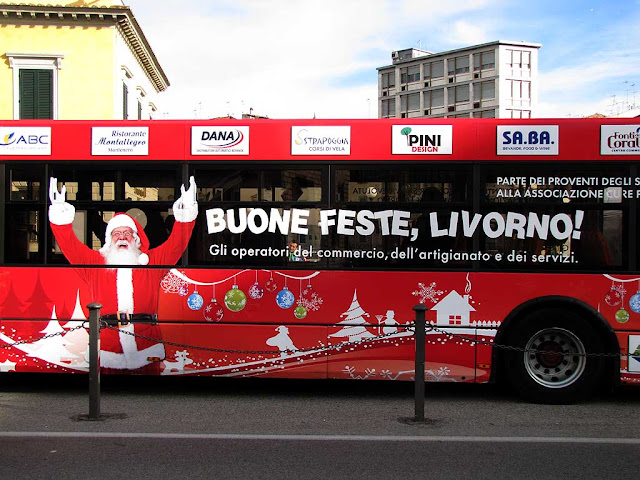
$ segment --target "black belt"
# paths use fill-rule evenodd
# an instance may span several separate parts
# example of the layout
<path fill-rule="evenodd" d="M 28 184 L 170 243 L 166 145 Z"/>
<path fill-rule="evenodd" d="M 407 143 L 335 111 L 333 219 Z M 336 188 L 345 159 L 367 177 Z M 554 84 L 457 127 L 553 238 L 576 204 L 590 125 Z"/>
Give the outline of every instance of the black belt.
<path fill-rule="evenodd" d="M 143 313 L 133 314 L 129 314 L 125 312 L 120 312 L 116 314 L 102 315 L 101 320 L 112 326 L 117 326 L 126 325 L 129 323 L 146 323 L 156 325 L 158 322 L 157 314 L 149 314 Z"/>

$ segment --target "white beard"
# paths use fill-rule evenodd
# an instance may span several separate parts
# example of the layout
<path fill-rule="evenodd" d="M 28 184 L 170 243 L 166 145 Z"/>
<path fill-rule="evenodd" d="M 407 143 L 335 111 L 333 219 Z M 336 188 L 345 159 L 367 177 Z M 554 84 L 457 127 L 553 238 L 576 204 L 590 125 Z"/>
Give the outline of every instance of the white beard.
<path fill-rule="evenodd" d="M 142 252 L 133 243 L 129 242 L 129 247 L 126 249 L 119 249 L 116 241 L 103 255 L 107 265 L 138 265 L 138 260 Z"/>

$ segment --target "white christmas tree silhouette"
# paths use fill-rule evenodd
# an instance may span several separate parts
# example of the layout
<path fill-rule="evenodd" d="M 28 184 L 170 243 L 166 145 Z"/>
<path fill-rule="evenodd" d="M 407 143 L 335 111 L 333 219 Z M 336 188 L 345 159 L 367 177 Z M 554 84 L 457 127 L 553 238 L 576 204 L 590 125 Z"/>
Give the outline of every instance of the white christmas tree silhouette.
<path fill-rule="evenodd" d="M 78 328 L 67 333 L 63 336 L 64 344 L 74 358 L 73 364 L 82 364 L 86 363 L 85 358 L 85 354 L 88 347 L 89 336 L 85 328 Z M 79 289 L 77 292 L 75 307 L 71 317 L 71 321 L 67 322 L 64 326 L 64 328 L 69 329 L 78 327 L 82 325 L 86 318 L 82 309 L 79 296 Z"/>
<path fill-rule="evenodd" d="M 371 324 L 365 320 L 364 316 L 368 317 L 371 316 L 362 309 L 357 298 L 357 290 L 354 290 L 354 295 L 351 305 L 347 311 L 341 314 L 341 317 L 347 317 L 338 324 L 345 325 L 342 329 L 335 333 L 330 335 L 332 337 L 348 337 L 350 342 L 362 340 L 360 339 L 372 337 L 375 336 L 367 330 L 365 326 L 371 326 Z"/>
<path fill-rule="evenodd" d="M 44 336 L 52 335 L 54 336 L 34 342 L 34 346 L 37 346 L 37 354 L 31 354 L 28 356 L 36 356 L 44 360 L 57 363 L 64 357 L 70 357 L 71 355 L 69 351 L 65 348 L 62 336 L 64 330 L 57 319 L 56 310 L 54 305 L 51 318 L 46 327 L 40 333 L 46 334 Z"/>

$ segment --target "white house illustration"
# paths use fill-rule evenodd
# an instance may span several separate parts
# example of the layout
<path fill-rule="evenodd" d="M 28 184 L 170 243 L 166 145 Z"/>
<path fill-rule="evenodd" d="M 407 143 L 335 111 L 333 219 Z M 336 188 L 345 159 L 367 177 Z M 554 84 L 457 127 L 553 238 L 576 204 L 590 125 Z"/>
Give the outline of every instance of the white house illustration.
<path fill-rule="evenodd" d="M 443 326 L 470 326 L 470 312 L 476 312 L 475 308 L 469 304 L 469 295 L 460 296 L 454 289 L 431 309 L 437 311 L 437 317 L 436 324 Z"/>

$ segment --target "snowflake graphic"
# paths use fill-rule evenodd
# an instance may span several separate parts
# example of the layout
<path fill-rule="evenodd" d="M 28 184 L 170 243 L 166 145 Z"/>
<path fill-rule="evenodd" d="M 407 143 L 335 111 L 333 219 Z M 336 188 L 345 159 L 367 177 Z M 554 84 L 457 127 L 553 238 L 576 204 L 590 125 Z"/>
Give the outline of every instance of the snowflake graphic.
<path fill-rule="evenodd" d="M 424 305 L 428 299 L 434 304 L 438 303 L 439 297 L 445 292 L 436 289 L 436 282 L 432 282 L 428 287 L 423 283 L 418 283 L 418 289 L 412 292 L 413 296 L 419 297 L 419 303 Z"/>
<path fill-rule="evenodd" d="M 178 294 L 183 286 L 187 286 L 187 282 L 182 279 L 171 272 L 170 272 L 161 280 L 161 288 L 165 293 Z"/>
<path fill-rule="evenodd" d="M 617 285 L 617 284 L 611 289 L 620 293 L 620 295 L 624 296 L 627 292 L 627 290 L 625 289 L 623 284 Z"/>
<path fill-rule="evenodd" d="M 297 304 L 304 307 L 309 311 L 318 311 L 324 300 L 319 296 L 317 292 L 313 291 L 309 292 L 306 288 L 302 293 L 297 302 Z"/>

